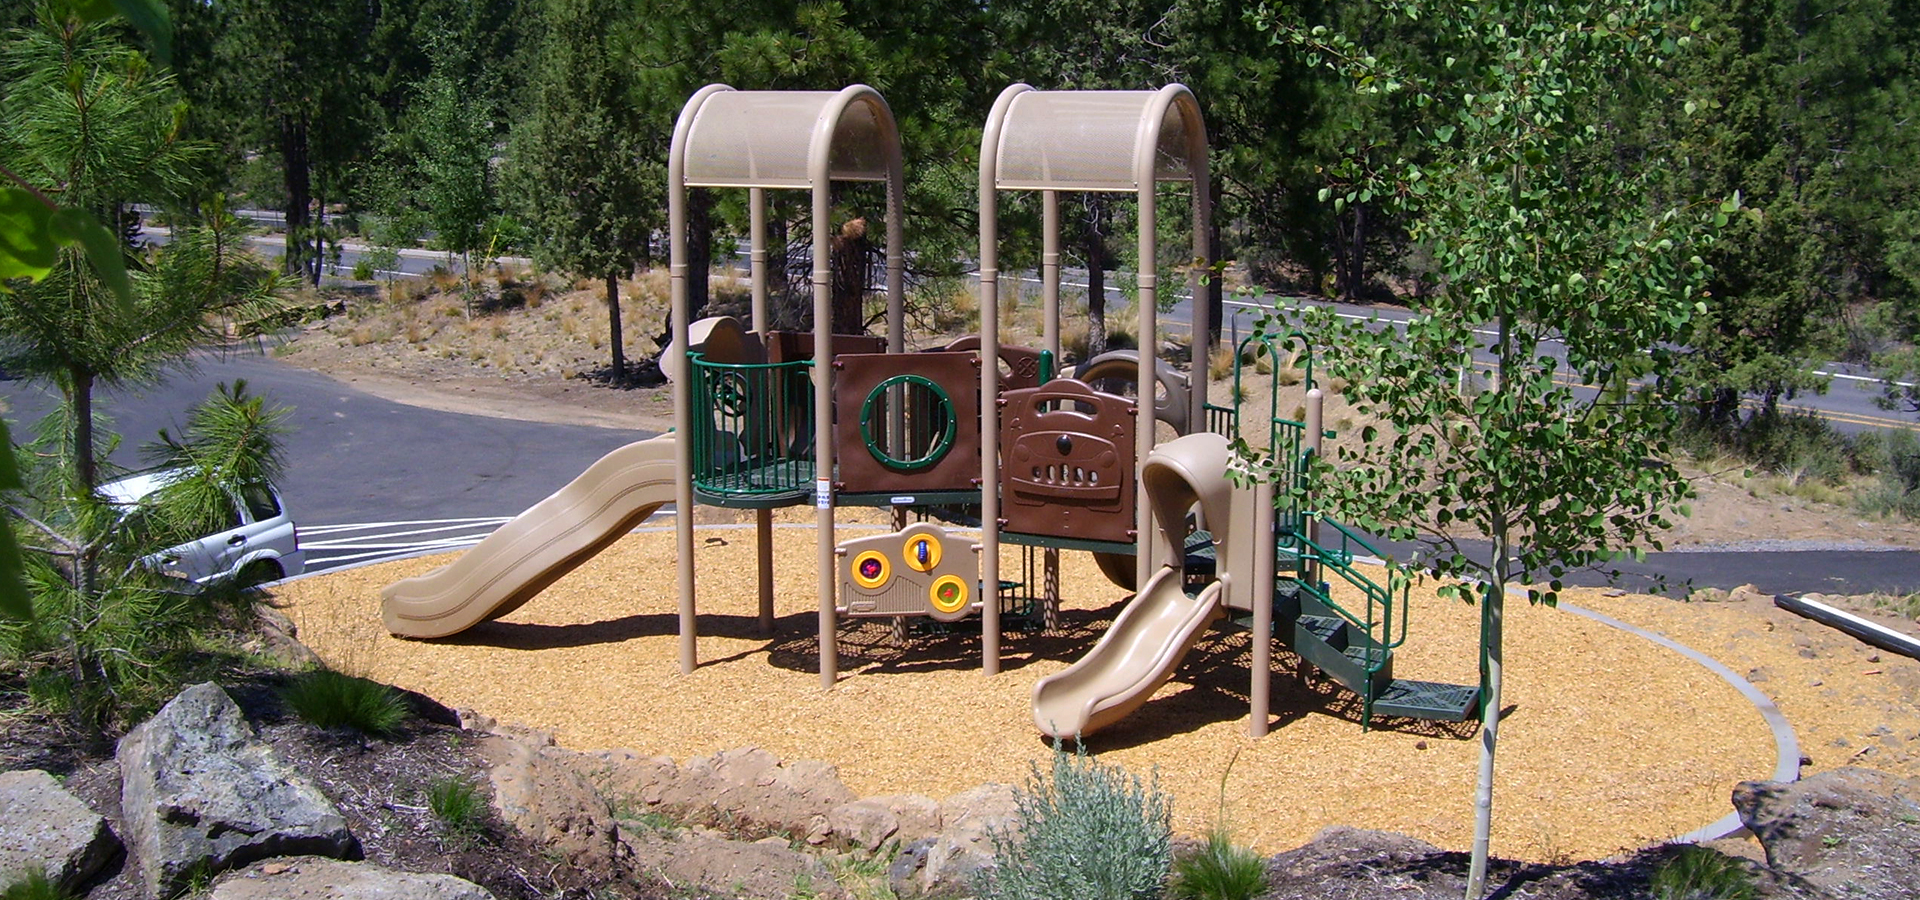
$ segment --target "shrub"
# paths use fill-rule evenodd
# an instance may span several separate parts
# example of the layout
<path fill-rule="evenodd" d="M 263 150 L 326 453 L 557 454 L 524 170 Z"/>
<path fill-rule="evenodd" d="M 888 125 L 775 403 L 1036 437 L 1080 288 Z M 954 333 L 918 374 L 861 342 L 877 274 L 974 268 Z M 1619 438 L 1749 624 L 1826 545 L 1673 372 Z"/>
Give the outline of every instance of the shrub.
<path fill-rule="evenodd" d="M 1117 766 L 1104 766 L 1081 752 L 1070 755 L 1056 746 L 1050 772 L 1045 773 L 1035 764 L 1027 787 L 1017 796 L 1017 829 L 992 836 L 1000 865 L 990 877 L 984 896 L 992 900 L 1051 900 L 1068 896 L 1080 900 L 1145 900 L 1159 896 L 1171 867 L 1170 800 L 1154 782 L 1146 783 Z"/>
<path fill-rule="evenodd" d="M 1177 860 L 1174 865 L 1171 896 L 1177 900 L 1252 900 L 1265 891 L 1267 886 L 1264 860 L 1251 849 L 1235 845 L 1225 827 L 1216 827 L 1208 833 L 1205 845 L 1197 852 Z"/>
<path fill-rule="evenodd" d="M 458 778 L 449 778 L 432 784 L 428 792 L 428 808 L 447 832 L 456 836 L 477 837 L 483 830 L 484 810 L 479 790 L 469 782 Z"/>
<path fill-rule="evenodd" d="M 0 900 L 68 900 L 72 895 L 48 880 L 43 871 L 35 868 L 19 879 L 8 884 L 4 888 L 0 888 Z"/>
<path fill-rule="evenodd" d="M 410 714 L 405 698 L 390 686 L 328 670 L 313 670 L 300 675 L 282 691 L 282 699 L 289 709 L 302 720 L 322 729 L 351 729 L 368 735 L 385 736 L 397 733 Z"/>
<path fill-rule="evenodd" d="M 1686 846 L 1656 868 L 1650 879 L 1650 890 L 1654 900 L 1749 900 L 1756 895 L 1751 874 L 1736 860 L 1717 852 L 1697 846 Z"/>

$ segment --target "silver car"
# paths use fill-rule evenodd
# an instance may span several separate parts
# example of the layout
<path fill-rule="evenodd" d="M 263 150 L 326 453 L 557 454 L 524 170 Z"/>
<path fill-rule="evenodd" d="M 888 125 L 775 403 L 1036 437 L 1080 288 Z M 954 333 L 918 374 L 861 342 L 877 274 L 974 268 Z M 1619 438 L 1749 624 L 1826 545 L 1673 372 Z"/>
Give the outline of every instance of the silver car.
<path fill-rule="evenodd" d="M 299 544 L 298 530 L 277 490 L 268 484 L 248 486 L 231 495 L 232 504 L 222 528 L 198 540 L 180 544 L 146 557 L 143 561 L 156 570 L 203 584 L 230 579 L 246 587 L 297 575 L 304 571 L 305 555 Z M 134 475 L 100 486 L 98 492 L 114 505 L 128 508 L 136 516 L 141 500 L 182 476 L 184 470 L 175 469 Z"/>

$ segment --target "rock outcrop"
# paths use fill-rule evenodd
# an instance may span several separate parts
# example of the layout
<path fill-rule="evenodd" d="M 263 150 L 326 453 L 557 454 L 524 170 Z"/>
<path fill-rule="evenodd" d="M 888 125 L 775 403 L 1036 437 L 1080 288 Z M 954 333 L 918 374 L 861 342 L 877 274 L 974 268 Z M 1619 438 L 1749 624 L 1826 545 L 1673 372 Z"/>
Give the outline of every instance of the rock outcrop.
<path fill-rule="evenodd" d="M 840 781 L 836 768 L 822 761 L 806 760 L 784 762 L 761 748 L 740 748 L 688 760 L 672 783 L 661 790 L 660 806 L 686 820 L 817 838 L 826 831 L 826 812 L 857 797 Z"/>
<path fill-rule="evenodd" d="M 285 765 L 258 737 L 238 706 L 217 684 L 205 683 L 184 690 L 156 715 L 121 738 L 116 755 L 122 772 L 121 802 L 128 845 L 150 894 L 167 897 L 199 874 L 212 874 L 274 856 L 311 855 L 356 858 L 360 850 L 341 813 L 311 780 Z"/>
<path fill-rule="evenodd" d="M 364 862 L 348 862 L 322 857 L 281 858 L 256 864 L 224 876 L 209 893 L 208 900 L 493 900 L 491 893 L 471 882 L 451 875 L 407 873 Z"/>
<path fill-rule="evenodd" d="M 1920 896 L 1914 885 L 1920 885 L 1920 780 L 1906 779 L 1874 769 L 1844 768 L 1820 773 L 1796 782 L 1743 782 L 1734 789 L 1732 801 L 1744 824 L 1761 841 L 1770 868 L 1802 879 L 1839 898 L 1866 900 Z"/>
<path fill-rule="evenodd" d="M 989 783 L 949 797 L 940 803 L 940 831 L 935 835 L 904 844 L 889 873 L 891 884 L 902 894 L 940 894 L 963 890 L 984 871 L 993 867 L 995 834 L 1012 834 L 1017 826 L 1017 789 L 1009 785 Z"/>
<path fill-rule="evenodd" d="M 941 828 L 941 807 L 935 800 L 921 795 L 886 795 L 859 799 L 835 807 L 827 812 L 826 818 L 830 836 L 854 847 L 870 851 L 879 849 L 891 841 L 902 846 L 937 835 Z"/>
<path fill-rule="evenodd" d="M 0 772 L 0 885 L 19 874 L 42 870 L 49 882 L 71 893 L 77 890 L 119 852 L 122 846 L 104 818 L 62 787 L 49 773 L 39 770 Z"/>
<path fill-rule="evenodd" d="M 566 860 L 570 866 L 592 870 L 607 868 L 620 850 L 610 804 L 583 775 L 577 764 L 580 754 L 554 747 L 549 740 L 490 735 L 481 746 L 488 763 L 493 805 L 504 821 Z"/>
<path fill-rule="evenodd" d="M 785 900 L 798 895 L 833 900 L 847 896 L 819 858 L 793 849 L 778 837 L 749 842 L 730 839 L 700 831 L 671 832 L 647 832 L 622 836 L 634 858 L 645 861 L 645 870 L 664 880 L 673 892 L 718 892 L 745 900 Z"/>

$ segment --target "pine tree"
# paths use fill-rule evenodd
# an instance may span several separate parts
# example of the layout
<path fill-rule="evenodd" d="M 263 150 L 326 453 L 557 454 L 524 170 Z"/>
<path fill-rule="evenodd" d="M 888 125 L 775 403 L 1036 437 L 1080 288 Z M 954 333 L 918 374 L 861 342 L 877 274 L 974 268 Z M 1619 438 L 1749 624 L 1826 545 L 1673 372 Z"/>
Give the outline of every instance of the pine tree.
<path fill-rule="evenodd" d="M 513 136 L 512 183 L 525 218 L 535 236 L 534 256 L 539 265 L 604 279 L 609 316 L 612 380 L 624 383 L 627 375 L 618 281 L 647 259 L 649 234 L 664 219 L 664 147 L 633 101 L 633 91 L 620 50 L 622 33 L 631 23 L 616 0 L 548 0 L 545 12 L 545 37 L 531 88 L 533 112 Z"/>
<path fill-rule="evenodd" d="M 0 334 L 8 337 L 0 361 L 10 372 L 55 383 L 65 395 L 76 483 L 88 491 L 98 482 L 92 404 L 95 388 L 144 380 L 217 332 L 214 316 L 229 312 L 253 319 L 275 304 L 276 282 L 253 271 L 237 246 L 237 226 L 225 219 L 208 232 L 188 229 L 135 280 L 130 303 L 120 300 L 79 248 L 66 247 L 45 279 L 0 294 Z M 204 148 L 179 139 L 184 112 L 170 77 L 151 68 L 143 55 L 119 42 L 104 25 L 82 23 L 48 6 L 37 29 L 17 35 L 0 53 L 10 87 L 0 104 L 1 156 L 8 168 L 68 205 L 113 222 L 134 201 L 162 199 L 181 187 Z"/>

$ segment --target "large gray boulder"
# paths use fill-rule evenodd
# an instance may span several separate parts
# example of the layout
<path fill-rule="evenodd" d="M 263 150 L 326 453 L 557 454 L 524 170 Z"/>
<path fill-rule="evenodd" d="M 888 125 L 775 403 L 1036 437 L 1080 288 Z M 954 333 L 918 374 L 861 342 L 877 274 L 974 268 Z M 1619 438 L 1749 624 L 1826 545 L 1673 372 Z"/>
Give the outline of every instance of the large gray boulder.
<path fill-rule="evenodd" d="M 1839 898 L 1870 900 L 1920 897 L 1920 826 L 1920 782 L 1872 769 L 1843 768 L 1817 774 L 1796 782 L 1743 782 L 1735 787 L 1732 801 L 1742 820 L 1763 845 L 1770 868 L 1802 878 Z"/>
<path fill-rule="evenodd" d="M 451 875 L 407 873 L 364 862 L 347 862 L 321 857 L 283 858 L 259 863 L 225 876 L 209 893 L 208 900 L 492 900 L 492 895 L 477 884 Z"/>
<path fill-rule="evenodd" d="M 259 738 L 238 707 L 218 685 L 205 683 L 184 690 L 151 719 L 131 731 L 118 744 L 117 757 L 122 773 L 122 807 L 128 847 L 139 867 L 146 888 L 155 896 L 170 896 L 197 875 L 212 874 L 274 856 L 303 855 L 356 858 L 360 849 L 338 808 L 306 777 L 288 766 Z"/>
<path fill-rule="evenodd" d="M 0 772 L 0 886 L 38 869 L 54 884 L 73 893 L 119 852 L 121 845 L 104 818 L 63 788 L 49 773 L 41 770 Z"/>

